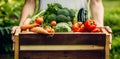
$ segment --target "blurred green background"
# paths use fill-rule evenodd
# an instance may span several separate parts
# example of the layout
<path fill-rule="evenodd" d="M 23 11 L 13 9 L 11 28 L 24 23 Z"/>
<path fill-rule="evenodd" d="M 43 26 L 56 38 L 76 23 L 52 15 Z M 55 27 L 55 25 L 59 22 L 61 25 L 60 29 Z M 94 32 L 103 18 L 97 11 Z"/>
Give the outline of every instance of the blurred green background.
<path fill-rule="evenodd" d="M 13 48 L 12 43 L 13 43 L 11 37 L 11 32 L 10 34 L 11 29 L 13 26 L 17 26 L 19 23 L 20 15 L 21 11 L 24 1 L 25 0 L 0 0 L 0 54 L 1 54 L 0 58 L 5 59 L 13 59 L 13 55 L 10 53 L 14 53 L 12 51 L 12 46 Z M 110 26 L 113 32 L 112 39 L 113 39 L 112 42 L 112 48 L 110 52 L 110 59 L 120 59 L 120 43 L 119 45 L 120 41 L 120 0 L 104 0 L 103 3 L 105 11 L 104 20 L 105 27 L 106 26 Z"/>

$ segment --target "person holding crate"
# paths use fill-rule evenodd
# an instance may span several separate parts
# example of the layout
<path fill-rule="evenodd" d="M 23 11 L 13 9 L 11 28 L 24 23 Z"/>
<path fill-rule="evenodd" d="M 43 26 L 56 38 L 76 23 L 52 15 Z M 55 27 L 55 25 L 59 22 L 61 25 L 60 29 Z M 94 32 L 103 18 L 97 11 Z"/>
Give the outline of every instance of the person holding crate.
<path fill-rule="evenodd" d="M 104 8 L 102 2 L 102 0 L 39 0 L 39 10 L 43 10 L 47 8 L 47 4 L 52 3 L 59 3 L 65 7 L 69 7 L 68 8 L 80 10 L 82 8 L 86 10 L 89 10 L 90 9 L 92 16 L 92 17 L 95 21 L 96 22 L 98 27 L 102 27 L 105 25 L 103 23 L 104 19 L 103 21 L 104 15 Z M 24 6 L 23 6 L 21 14 L 21 20 L 19 26 L 23 25 L 28 16 L 33 14 L 35 10 L 36 6 L 36 1 L 38 0 L 25 0 Z M 15 26 L 15 27 L 12 28 L 12 33 L 14 33 L 16 29 L 17 28 L 19 28 Z M 89 6 L 91 7 L 88 7 Z"/>
<path fill-rule="evenodd" d="M 39 0 L 39 8 L 38 6 L 39 10 L 43 10 L 47 8 L 47 4 L 52 3 L 59 3 L 65 7 L 72 8 L 70 9 L 75 9 L 79 10 L 83 8 L 84 9 L 88 11 L 89 11 L 90 8 L 90 10 L 92 15 L 93 21 L 94 19 L 98 27 L 103 27 L 104 25 L 104 19 L 103 21 L 104 17 L 104 8 L 102 2 L 102 0 Z M 34 12 L 36 8 L 36 1 L 38 0 L 25 0 L 24 6 L 23 6 L 21 14 L 21 20 L 19 26 L 16 26 L 12 28 L 12 34 L 14 34 L 16 29 L 19 28 L 20 28 L 20 26 L 24 25 L 24 23 L 28 16 L 32 15 Z M 109 45 L 110 47 L 111 50 L 111 45 Z M 89 16 L 88 18 L 90 18 Z"/>

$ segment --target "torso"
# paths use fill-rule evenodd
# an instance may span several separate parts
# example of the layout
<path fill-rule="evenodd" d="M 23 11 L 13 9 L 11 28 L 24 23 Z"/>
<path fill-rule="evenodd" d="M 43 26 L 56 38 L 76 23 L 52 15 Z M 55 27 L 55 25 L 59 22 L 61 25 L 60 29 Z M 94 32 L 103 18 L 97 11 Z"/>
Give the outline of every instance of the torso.
<path fill-rule="evenodd" d="M 60 3 L 63 7 L 67 7 L 73 9 L 77 9 L 78 10 L 82 8 L 87 9 L 88 4 L 87 1 L 88 0 L 40 0 L 40 5 L 39 3 L 40 7 L 40 10 L 43 10 L 47 8 L 47 4 L 52 3 Z"/>

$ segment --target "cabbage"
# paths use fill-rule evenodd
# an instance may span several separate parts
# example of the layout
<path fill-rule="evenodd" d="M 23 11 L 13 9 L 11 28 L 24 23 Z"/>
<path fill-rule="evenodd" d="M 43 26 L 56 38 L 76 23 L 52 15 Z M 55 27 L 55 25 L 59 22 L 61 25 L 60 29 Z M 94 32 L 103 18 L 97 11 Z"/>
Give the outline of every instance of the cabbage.
<path fill-rule="evenodd" d="M 62 22 L 60 23 L 58 23 L 54 28 L 56 33 L 57 32 L 72 32 L 72 30 L 68 23 Z"/>

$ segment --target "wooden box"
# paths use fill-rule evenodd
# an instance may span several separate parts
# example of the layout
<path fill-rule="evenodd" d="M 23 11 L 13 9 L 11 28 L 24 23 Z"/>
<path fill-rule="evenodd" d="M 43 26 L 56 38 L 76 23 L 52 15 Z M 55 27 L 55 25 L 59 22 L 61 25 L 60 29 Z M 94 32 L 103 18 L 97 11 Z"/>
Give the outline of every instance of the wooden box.
<path fill-rule="evenodd" d="M 20 29 L 17 29 L 16 33 L 14 37 L 15 59 L 109 59 L 109 55 L 111 40 L 111 36 L 112 32 L 110 28 L 108 26 L 104 26 L 106 27 L 101 28 L 103 32 L 101 33 L 84 32 L 75 33 L 71 32 L 56 33 L 53 35 L 47 35 L 39 34 L 31 32 L 20 32 Z"/>

